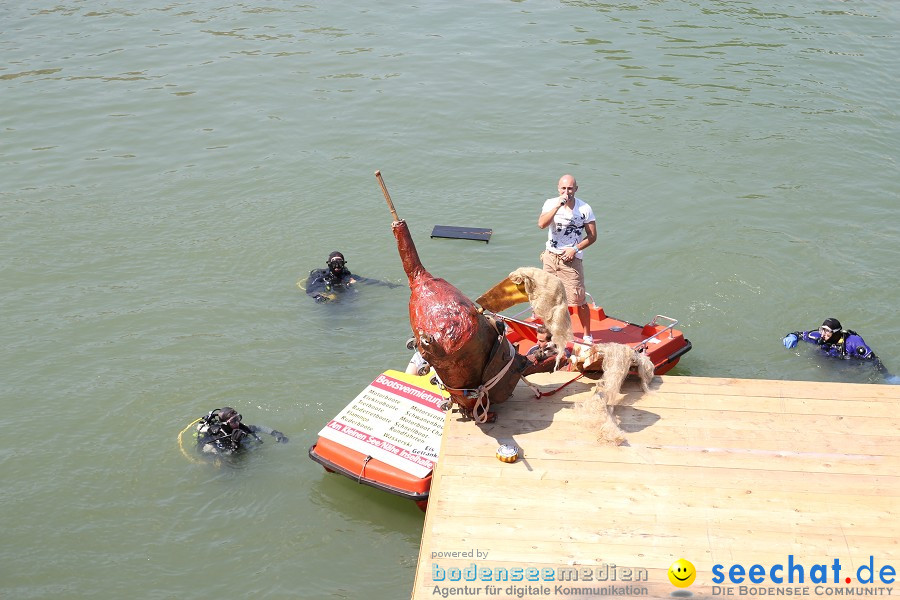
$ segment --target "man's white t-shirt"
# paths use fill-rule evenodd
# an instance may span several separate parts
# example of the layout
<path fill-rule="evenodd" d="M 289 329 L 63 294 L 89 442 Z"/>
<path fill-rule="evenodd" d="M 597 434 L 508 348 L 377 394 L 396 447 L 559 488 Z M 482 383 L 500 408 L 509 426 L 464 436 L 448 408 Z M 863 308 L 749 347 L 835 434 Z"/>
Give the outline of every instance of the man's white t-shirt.
<path fill-rule="evenodd" d="M 567 205 L 562 207 L 556 212 L 553 220 L 548 228 L 548 240 L 546 244 L 546 249 L 559 255 L 565 248 L 574 247 L 584 238 L 585 224 L 597 221 L 590 206 L 576 197 L 574 203 L 574 208 L 570 210 Z M 547 199 L 540 213 L 545 213 L 553 209 L 560 201 L 559 197 Z M 583 251 L 577 250 L 575 257 L 579 259 L 583 258 Z"/>

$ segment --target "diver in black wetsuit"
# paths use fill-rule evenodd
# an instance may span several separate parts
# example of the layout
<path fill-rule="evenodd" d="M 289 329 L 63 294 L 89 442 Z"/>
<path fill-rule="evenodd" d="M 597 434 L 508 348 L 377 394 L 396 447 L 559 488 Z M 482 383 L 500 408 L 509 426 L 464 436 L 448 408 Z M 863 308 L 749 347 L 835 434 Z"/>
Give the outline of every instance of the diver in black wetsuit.
<path fill-rule="evenodd" d="M 263 426 L 249 426 L 241 422 L 242 417 L 233 407 L 225 407 L 208 412 L 206 416 L 201 419 L 197 429 L 197 440 L 200 451 L 207 454 L 230 455 L 240 450 L 247 436 L 251 436 L 257 443 L 262 443 L 262 439 L 256 434 L 259 432 L 272 435 L 277 442 L 286 443 L 290 440 L 279 431 Z"/>
<path fill-rule="evenodd" d="M 334 251 L 329 256 L 326 262 L 326 269 L 312 269 L 305 283 L 305 290 L 308 296 L 312 297 L 315 301 L 321 303 L 336 300 L 337 294 L 349 290 L 355 283 L 371 283 L 383 285 L 393 288 L 402 286 L 396 284 L 354 275 L 347 269 L 345 256 L 340 251 Z"/>

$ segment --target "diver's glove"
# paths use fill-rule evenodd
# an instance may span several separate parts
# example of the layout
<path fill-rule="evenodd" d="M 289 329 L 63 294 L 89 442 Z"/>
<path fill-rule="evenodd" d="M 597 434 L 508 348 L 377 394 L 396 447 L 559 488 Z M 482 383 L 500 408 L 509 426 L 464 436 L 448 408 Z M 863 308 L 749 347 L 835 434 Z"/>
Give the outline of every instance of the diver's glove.
<path fill-rule="evenodd" d="M 791 349 L 797 346 L 798 342 L 798 335 L 792 333 L 785 336 L 782 341 L 785 348 Z"/>
<path fill-rule="evenodd" d="M 290 439 L 282 433 L 276 430 L 272 430 L 271 435 L 275 438 L 277 443 L 287 443 Z"/>

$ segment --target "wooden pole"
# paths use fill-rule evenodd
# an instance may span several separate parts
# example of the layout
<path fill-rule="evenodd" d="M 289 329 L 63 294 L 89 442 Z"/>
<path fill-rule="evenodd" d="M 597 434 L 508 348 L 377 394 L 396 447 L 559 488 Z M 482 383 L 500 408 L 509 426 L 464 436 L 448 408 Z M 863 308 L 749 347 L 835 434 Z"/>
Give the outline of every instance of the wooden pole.
<path fill-rule="evenodd" d="M 381 188 L 394 220 L 395 221 L 400 221 L 400 220 L 395 209 L 388 191 L 382 178 L 380 170 L 375 170 L 375 176 Z"/>

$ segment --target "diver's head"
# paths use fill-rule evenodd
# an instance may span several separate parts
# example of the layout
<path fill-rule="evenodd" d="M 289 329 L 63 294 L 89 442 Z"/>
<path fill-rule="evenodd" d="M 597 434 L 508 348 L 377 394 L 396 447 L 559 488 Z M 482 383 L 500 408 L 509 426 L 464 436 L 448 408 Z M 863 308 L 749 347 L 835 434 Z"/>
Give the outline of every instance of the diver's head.
<path fill-rule="evenodd" d="M 840 332 L 842 328 L 841 323 L 836 318 L 828 318 L 823 321 L 823 325 L 819 327 L 819 331 L 821 338 L 824 342 L 828 342 L 832 337 L 834 335 Z"/>
<path fill-rule="evenodd" d="M 242 417 L 233 407 L 223 407 L 219 413 L 219 419 L 222 424 L 227 425 L 232 429 L 236 429 L 240 426 Z"/>
<path fill-rule="evenodd" d="M 346 262 L 343 254 L 338 251 L 333 251 L 328 258 L 326 264 L 330 272 L 334 275 L 342 275 Z"/>

